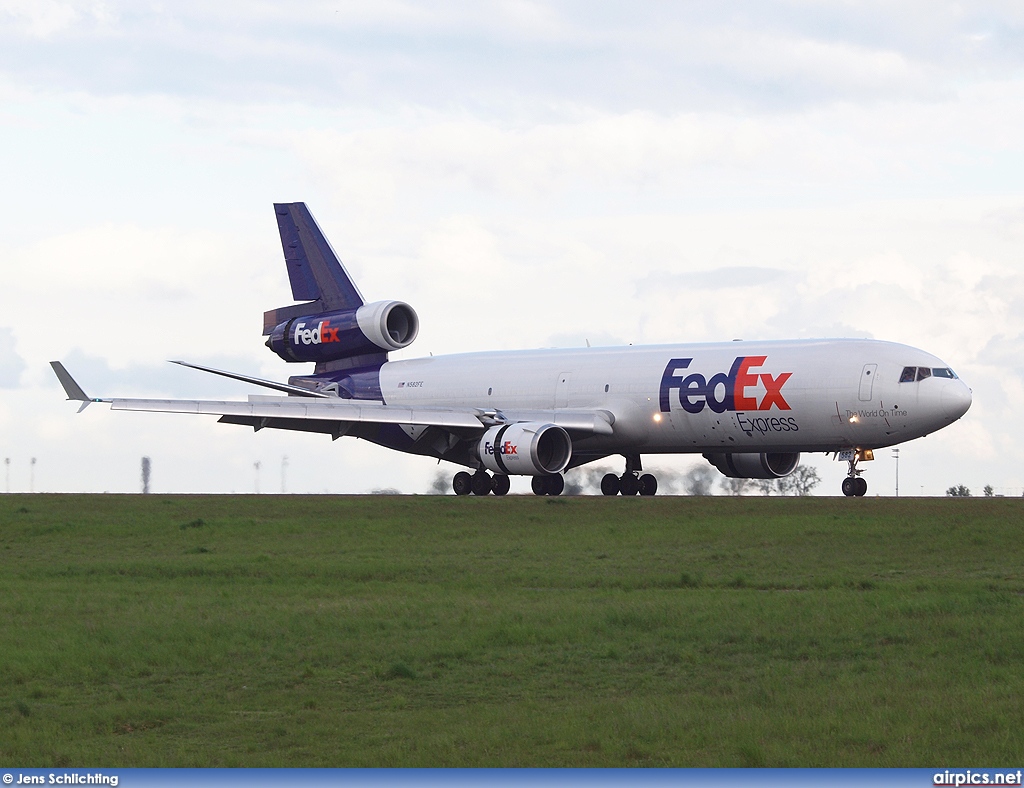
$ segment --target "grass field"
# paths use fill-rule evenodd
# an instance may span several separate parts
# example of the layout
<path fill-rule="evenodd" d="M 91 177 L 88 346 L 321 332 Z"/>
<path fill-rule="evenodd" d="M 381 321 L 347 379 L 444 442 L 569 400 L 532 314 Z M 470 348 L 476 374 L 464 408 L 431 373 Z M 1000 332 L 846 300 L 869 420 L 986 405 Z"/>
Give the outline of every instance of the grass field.
<path fill-rule="evenodd" d="M 543 498 L 7 495 L 0 498 L 0 759 L 7 766 L 955 766 L 1019 764 L 1024 758 L 1024 501 L 1012 499 Z"/>

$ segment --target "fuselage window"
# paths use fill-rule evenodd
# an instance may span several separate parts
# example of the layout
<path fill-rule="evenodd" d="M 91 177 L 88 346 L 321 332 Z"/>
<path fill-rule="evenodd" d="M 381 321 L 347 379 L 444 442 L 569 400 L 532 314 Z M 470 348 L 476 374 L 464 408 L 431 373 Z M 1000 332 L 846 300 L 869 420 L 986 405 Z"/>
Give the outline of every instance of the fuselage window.
<path fill-rule="evenodd" d="M 914 382 L 917 374 L 917 367 L 904 367 L 899 381 L 900 383 L 909 382 Z"/>
<path fill-rule="evenodd" d="M 930 377 L 932 373 L 930 368 L 920 367 L 922 368 L 918 368 L 918 373 L 917 380 L 920 381 Z"/>
<path fill-rule="evenodd" d="M 939 377 L 946 378 L 955 379 L 956 377 L 955 373 L 950 369 L 948 368 L 935 368 L 931 371 L 935 377 Z"/>

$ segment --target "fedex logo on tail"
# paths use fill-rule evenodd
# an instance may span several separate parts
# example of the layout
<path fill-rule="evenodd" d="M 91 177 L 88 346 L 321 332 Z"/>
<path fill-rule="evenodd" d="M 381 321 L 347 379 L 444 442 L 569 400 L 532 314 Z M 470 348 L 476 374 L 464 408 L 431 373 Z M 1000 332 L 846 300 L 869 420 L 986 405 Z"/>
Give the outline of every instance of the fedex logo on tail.
<path fill-rule="evenodd" d="M 663 413 L 671 410 L 671 390 L 677 390 L 679 404 L 686 411 L 693 414 L 700 413 L 706 406 L 716 413 L 728 411 L 767 411 L 773 407 L 787 411 L 792 409 L 781 392 L 783 387 L 793 373 L 784 372 L 777 375 L 751 371 L 762 366 L 766 360 L 767 356 L 743 356 L 735 359 L 728 373 L 720 372 L 708 378 L 699 373 L 692 373 L 684 377 L 678 373 L 689 368 L 693 358 L 671 359 L 668 363 L 662 377 L 660 389 L 660 408 Z M 764 396 L 758 401 L 759 383 L 764 387 Z"/>
<path fill-rule="evenodd" d="M 298 322 L 295 326 L 293 334 L 293 342 L 296 346 L 301 343 L 305 345 L 316 345 L 336 342 L 340 342 L 338 335 L 340 328 L 330 328 L 330 320 L 325 321 L 320 321 L 314 329 L 305 328 L 306 323 L 302 322 Z"/>

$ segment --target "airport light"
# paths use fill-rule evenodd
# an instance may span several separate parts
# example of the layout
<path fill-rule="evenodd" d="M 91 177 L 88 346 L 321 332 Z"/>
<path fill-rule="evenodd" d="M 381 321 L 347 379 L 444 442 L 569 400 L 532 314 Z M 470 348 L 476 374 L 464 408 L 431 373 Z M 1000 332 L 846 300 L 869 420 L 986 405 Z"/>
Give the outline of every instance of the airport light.
<path fill-rule="evenodd" d="M 900 450 L 897 446 L 892 449 L 892 456 L 895 460 L 895 496 L 899 498 L 899 460 Z"/>
<path fill-rule="evenodd" d="M 4 461 L 5 465 L 6 487 L 6 491 L 9 495 L 10 491 L 10 465 L 11 461 L 8 456 Z"/>
<path fill-rule="evenodd" d="M 34 468 L 36 464 L 37 460 L 35 457 L 32 457 L 30 461 L 30 493 L 34 493 Z"/>

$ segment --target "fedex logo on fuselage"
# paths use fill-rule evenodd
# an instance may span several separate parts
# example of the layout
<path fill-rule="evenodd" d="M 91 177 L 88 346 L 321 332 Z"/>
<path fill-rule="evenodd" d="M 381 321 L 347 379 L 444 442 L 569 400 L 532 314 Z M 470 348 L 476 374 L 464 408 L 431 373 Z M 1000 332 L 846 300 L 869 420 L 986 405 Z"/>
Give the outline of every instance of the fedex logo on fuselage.
<path fill-rule="evenodd" d="M 314 329 L 305 328 L 306 323 L 300 322 L 295 325 L 293 336 L 293 343 L 297 345 L 301 343 L 305 345 L 316 345 L 341 341 L 338 335 L 340 328 L 329 328 L 329 321 L 320 321 Z"/>
<path fill-rule="evenodd" d="M 689 368 L 692 358 L 671 359 L 665 368 L 660 387 L 660 408 L 663 413 L 671 410 L 671 390 L 677 389 L 679 405 L 688 413 L 700 413 L 706 406 L 716 413 L 728 411 L 766 411 L 774 407 L 780 410 L 792 410 L 782 393 L 782 388 L 793 373 L 785 372 L 775 375 L 750 371 L 763 365 L 767 356 L 743 356 L 735 359 L 728 373 L 720 372 L 708 378 L 699 373 L 692 373 L 684 377 L 676 373 Z M 758 402 L 756 388 L 760 381 L 766 392 Z"/>
<path fill-rule="evenodd" d="M 513 444 L 509 441 L 506 441 L 502 444 L 496 447 L 489 441 L 485 443 L 484 450 L 487 455 L 492 455 L 496 453 L 502 455 L 517 455 L 517 445 Z"/>

